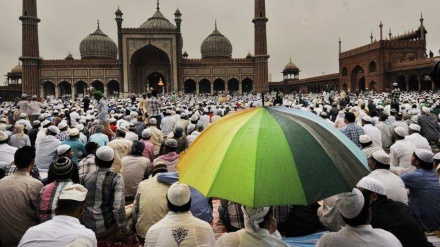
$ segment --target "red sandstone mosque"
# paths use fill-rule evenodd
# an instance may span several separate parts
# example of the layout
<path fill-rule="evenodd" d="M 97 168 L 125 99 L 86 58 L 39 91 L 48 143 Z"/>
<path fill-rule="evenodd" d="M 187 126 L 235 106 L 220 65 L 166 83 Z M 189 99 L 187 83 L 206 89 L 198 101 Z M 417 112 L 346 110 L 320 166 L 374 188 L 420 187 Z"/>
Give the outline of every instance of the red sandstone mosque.
<path fill-rule="evenodd" d="M 22 54 L 20 58 L 22 65 L 17 65 L 7 75 L 7 87 L 0 87 L 0 95 L 6 99 L 18 96 L 22 93 L 43 97 L 49 95 L 59 96 L 84 94 L 89 87 L 93 87 L 107 95 L 117 94 L 122 95 L 144 93 L 149 87 L 165 93 L 176 92 L 202 94 L 213 94 L 219 91 L 233 93 L 278 91 L 291 92 L 315 93 L 325 90 L 343 90 L 350 92 L 370 90 L 383 91 L 390 90 L 392 82 L 398 82 L 401 89 L 406 91 L 431 90 L 440 89 L 440 85 L 432 83 L 429 73 L 435 62 L 435 57 L 426 55 L 426 30 L 423 24 L 424 18 L 420 17 L 420 27 L 403 35 L 393 36 L 390 29 L 388 36 L 384 38 L 382 22 L 380 26 L 380 39 L 375 41 L 371 35 L 369 44 L 343 52 L 339 41 L 339 71 L 336 73 L 303 79 L 298 78 L 300 70 L 291 60 L 283 70 L 283 80 L 279 82 L 269 82 L 267 45 L 265 0 L 255 0 L 255 16 L 253 20 L 255 32 L 254 55 L 249 53 L 245 58 L 232 58 L 232 44 L 218 29 L 216 23 L 213 31 L 201 44 L 201 58 L 191 59 L 183 49 L 183 40 L 181 30 L 182 15 L 178 8 L 174 14 L 174 24 L 163 15 L 158 1 L 154 15 L 136 28 L 123 27 L 123 14 L 119 7 L 115 13 L 118 38 L 116 42 L 112 40 L 100 29 L 99 23 L 95 31 L 83 39 L 79 46 L 81 59 L 74 59 L 70 53 L 65 59 L 53 60 L 42 59 L 39 54 L 37 0 L 23 0 L 22 20 Z"/>

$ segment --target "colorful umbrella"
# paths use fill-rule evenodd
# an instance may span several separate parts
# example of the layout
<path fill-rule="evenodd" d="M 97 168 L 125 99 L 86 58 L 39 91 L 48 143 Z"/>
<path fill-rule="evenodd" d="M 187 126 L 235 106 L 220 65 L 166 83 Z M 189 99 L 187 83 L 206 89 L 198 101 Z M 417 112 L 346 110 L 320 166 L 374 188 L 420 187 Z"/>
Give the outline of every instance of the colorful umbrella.
<path fill-rule="evenodd" d="M 361 150 L 344 135 L 330 124 L 312 113 L 280 107 L 261 107 L 246 110 L 226 116 L 208 127 L 182 156 L 177 168 L 179 172 L 180 181 L 190 185 L 208 197 L 215 197 L 222 198 L 249 206 L 256 207 L 275 205 L 308 205 L 335 194 L 350 191 L 362 177 L 368 174 L 367 160 Z"/>

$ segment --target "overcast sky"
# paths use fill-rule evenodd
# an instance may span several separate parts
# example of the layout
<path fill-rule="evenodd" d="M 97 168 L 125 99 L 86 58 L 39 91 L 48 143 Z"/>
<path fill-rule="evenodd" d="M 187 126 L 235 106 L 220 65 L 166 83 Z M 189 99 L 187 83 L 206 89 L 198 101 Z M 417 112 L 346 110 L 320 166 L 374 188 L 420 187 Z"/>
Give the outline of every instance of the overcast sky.
<path fill-rule="evenodd" d="M 268 35 L 269 71 L 273 81 L 282 79 L 281 71 L 290 59 L 301 69 L 300 78 L 338 72 L 338 37 L 342 39 L 342 51 L 348 50 L 369 43 L 371 30 L 375 38 L 379 38 L 379 21 L 384 23 L 384 37 L 388 36 L 389 27 L 394 35 L 402 34 L 406 31 L 419 28 L 420 13 L 423 12 L 427 33 L 427 48 L 437 55 L 440 48 L 440 17 L 438 13 L 440 6 L 440 0 L 267 0 L 266 5 L 269 21 L 267 25 Z M 39 27 L 40 56 L 46 59 L 64 59 L 70 51 L 76 59 L 80 59 L 79 48 L 80 41 L 96 29 L 96 20 L 100 20 L 102 30 L 116 42 L 117 38 L 116 26 L 114 13 L 119 5 L 124 14 L 123 27 L 138 27 L 155 13 L 156 0 L 38 0 L 38 16 L 41 20 Z M 162 0 L 160 6 L 164 16 L 174 23 L 174 12 L 178 7 L 182 14 L 182 29 L 185 49 L 191 58 L 200 58 L 200 44 L 214 30 L 214 21 L 217 20 L 219 31 L 229 39 L 233 46 L 233 58 L 242 58 L 254 50 L 253 37 L 254 30 L 252 20 L 254 12 L 254 0 Z M 21 22 L 17 19 L 21 14 L 22 0 L 0 0 L 0 72 L 4 75 L 16 65 L 21 54 Z"/>

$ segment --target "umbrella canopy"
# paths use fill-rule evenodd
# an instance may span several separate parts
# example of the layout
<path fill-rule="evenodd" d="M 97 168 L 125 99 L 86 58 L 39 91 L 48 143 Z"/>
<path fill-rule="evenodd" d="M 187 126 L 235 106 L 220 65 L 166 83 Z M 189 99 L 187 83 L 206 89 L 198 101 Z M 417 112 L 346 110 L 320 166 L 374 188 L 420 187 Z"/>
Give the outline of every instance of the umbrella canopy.
<path fill-rule="evenodd" d="M 322 119 L 312 113 L 280 107 L 261 107 L 253 108 L 229 115 L 217 121 L 202 132 L 188 150 L 183 154 L 177 167 L 181 182 L 192 186 L 208 197 L 218 197 L 253 207 L 259 207 L 275 205 L 309 205 L 320 200 L 339 193 L 350 191 L 362 177 L 368 174 L 367 159 L 360 149 L 349 139 L 338 130 Z"/>

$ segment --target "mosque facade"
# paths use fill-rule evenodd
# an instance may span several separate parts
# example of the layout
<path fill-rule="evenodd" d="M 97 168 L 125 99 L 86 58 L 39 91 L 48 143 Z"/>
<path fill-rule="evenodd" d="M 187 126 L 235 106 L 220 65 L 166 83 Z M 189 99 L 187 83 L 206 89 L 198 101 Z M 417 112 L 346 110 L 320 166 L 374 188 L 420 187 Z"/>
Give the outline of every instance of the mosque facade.
<path fill-rule="evenodd" d="M 238 93 L 249 92 L 267 92 L 269 88 L 268 77 L 268 63 L 266 26 L 267 20 L 265 6 L 265 0 L 255 0 L 255 17 L 252 21 L 255 29 L 255 53 L 242 58 L 232 58 L 232 44 L 219 30 L 216 23 L 214 30 L 201 44 L 201 58 L 189 58 L 188 54 L 183 49 L 183 36 L 181 32 L 182 13 L 177 9 L 174 15 L 174 23 L 168 20 L 160 10 L 159 0 L 154 15 L 136 28 L 123 27 L 123 12 L 118 8 L 115 14 L 118 41 L 114 41 L 101 30 L 99 24 L 95 31 L 81 41 L 79 47 L 81 59 L 74 59 L 70 53 L 65 59 L 42 59 L 39 54 L 38 27 L 40 20 L 37 14 L 37 0 L 23 0 L 22 20 L 22 45 L 21 68 L 14 68 L 15 72 L 20 69 L 22 73 L 18 81 L 21 82 L 21 91 L 29 95 L 37 95 L 41 97 L 49 95 L 59 96 L 84 94 L 91 87 L 104 92 L 105 95 L 123 95 L 143 93 L 152 88 L 160 92 L 169 93 L 174 92 L 178 93 L 213 94 L 220 92 Z M 11 78 L 7 77 L 7 81 L 10 85 L 15 83 Z"/>
<path fill-rule="evenodd" d="M 423 16 L 420 17 L 420 26 L 415 30 L 409 31 L 402 35 L 393 36 L 391 28 L 386 38 L 383 33 L 383 23 L 379 24 L 380 32 L 379 40 L 373 40 L 373 35 L 371 35 L 369 44 L 346 51 L 341 51 L 342 43 L 339 39 L 339 71 L 335 73 L 302 79 L 299 78 L 299 68 L 291 60 L 286 66 L 283 71 L 283 80 L 278 82 L 270 82 L 270 90 L 289 92 L 316 93 L 332 90 L 343 90 L 347 92 L 363 92 L 372 90 L 377 92 L 390 91 L 394 82 L 398 83 L 401 91 L 440 90 L 440 83 L 433 82 L 430 77 L 430 72 L 436 61 L 439 57 L 434 57 L 433 51 L 427 56 L 426 43 L 426 38 L 427 32 L 423 24 L 424 20 Z"/>

